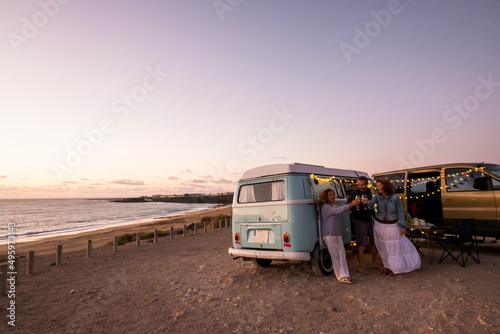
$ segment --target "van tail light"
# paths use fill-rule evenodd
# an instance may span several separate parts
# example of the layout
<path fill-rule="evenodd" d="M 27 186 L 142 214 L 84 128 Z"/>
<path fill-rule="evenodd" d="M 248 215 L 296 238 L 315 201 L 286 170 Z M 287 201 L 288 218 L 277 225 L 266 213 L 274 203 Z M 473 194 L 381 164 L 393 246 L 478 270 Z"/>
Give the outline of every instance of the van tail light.
<path fill-rule="evenodd" d="M 283 241 L 285 244 L 289 244 L 290 241 L 290 237 L 288 233 L 284 233 L 283 236 Z"/>
<path fill-rule="evenodd" d="M 234 237 L 235 241 L 239 241 L 239 233 L 237 232 L 235 232 Z"/>

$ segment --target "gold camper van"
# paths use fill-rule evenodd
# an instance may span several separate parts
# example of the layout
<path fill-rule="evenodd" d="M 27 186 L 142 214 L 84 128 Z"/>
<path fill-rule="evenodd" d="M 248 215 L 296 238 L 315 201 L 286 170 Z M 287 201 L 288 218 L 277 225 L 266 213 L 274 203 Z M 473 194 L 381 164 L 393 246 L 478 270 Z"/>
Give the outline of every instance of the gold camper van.
<path fill-rule="evenodd" d="M 487 163 L 456 163 L 451 164 L 414 168 L 374 174 L 372 178 L 388 177 L 395 187 L 396 192 L 402 200 L 406 215 L 423 219 L 439 228 L 450 230 L 455 229 L 457 219 L 475 218 L 476 235 L 496 237 L 497 241 L 500 237 L 500 165 Z"/>

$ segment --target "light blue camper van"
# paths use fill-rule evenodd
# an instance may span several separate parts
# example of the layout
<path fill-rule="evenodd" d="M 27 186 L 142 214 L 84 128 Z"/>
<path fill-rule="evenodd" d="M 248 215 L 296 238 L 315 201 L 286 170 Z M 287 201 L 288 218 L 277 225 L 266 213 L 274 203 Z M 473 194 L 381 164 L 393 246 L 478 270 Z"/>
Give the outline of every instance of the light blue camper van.
<path fill-rule="evenodd" d="M 292 164 L 273 164 L 250 169 L 243 174 L 236 188 L 233 201 L 232 224 L 233 247 L 228 251 L 231 256 L 251 260 L 258 266 L 267 267 L 274 260 L 310 261 L 314 272 L 321 275 L 330 275 L 333 271 L 331 261 L 327 248 L 321 237 L 321 218 L 317 201 L 320 192 L 330 186 L 336 193 L 336 205 L 344 205 L 347 201 L 346 190 L 349 186 L 353 187 L 355 180 L 360 176 L 369 177 L 367 173 L 351 170 L 328 168 L 321 166 L 296 163 Z M 348 244 L 351 240 L 351 233 L 348 211 L 341 214 L 341 226 L 343 241 Z"/>

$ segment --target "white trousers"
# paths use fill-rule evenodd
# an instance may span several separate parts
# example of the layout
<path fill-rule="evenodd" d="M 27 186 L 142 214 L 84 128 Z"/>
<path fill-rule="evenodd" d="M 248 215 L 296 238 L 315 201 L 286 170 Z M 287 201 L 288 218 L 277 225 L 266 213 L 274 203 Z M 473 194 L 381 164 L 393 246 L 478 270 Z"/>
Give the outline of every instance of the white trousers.
<path fill-rule="evenodd" d="M 350 277 L 347 263 L 345 250 L 342 237 L 340 236 L 334 236 L 330 235 L 328 236 L 323 236 L 323 240 L 324 240 L 328 248 L 329 253 L 331 257 L 333 268 L 337 279 L 339 280 L 344 277 Z"/>

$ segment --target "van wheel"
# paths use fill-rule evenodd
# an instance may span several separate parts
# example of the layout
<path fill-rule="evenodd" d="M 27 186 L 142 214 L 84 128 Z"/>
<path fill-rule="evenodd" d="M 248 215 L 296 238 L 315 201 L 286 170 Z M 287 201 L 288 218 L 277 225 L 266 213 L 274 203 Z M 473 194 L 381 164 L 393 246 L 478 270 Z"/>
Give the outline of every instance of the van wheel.
<path fill-rule="evenodd" d="M 252 261 L 256 266 L 263 267 L 267 267 L 271 264 L 272 260 L 266 259 L 253 258 Z"/>
<path fill-rule="evenodd" d="M 321 249 L 319 244 L 317 244 L 312 253 L 310 263 L 311 261 L 312 268 L 315 274 L 319 275 L 328 276 L 333 273 L 333 268 L 331 258 L 327 248 Z"/>

